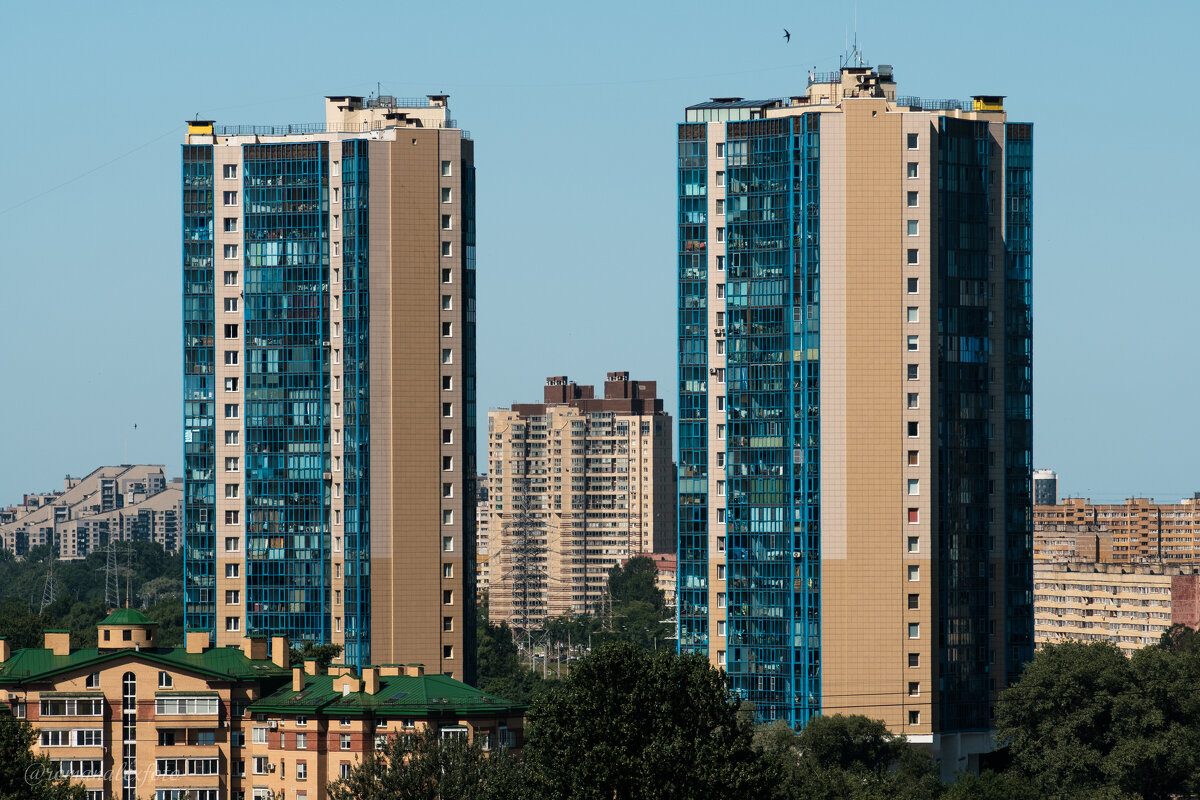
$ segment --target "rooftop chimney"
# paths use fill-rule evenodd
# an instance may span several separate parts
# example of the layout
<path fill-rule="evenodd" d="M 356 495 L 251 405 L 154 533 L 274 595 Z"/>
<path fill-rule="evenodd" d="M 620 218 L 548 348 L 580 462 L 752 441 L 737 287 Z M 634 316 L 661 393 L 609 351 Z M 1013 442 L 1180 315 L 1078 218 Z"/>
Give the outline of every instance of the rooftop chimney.
<path fill-rule="evenodd" d="M 409 677 L 422 677 L 425 673 L 424 665 L 420 663 L 410 663 L 405 666 L 405 675 Z"/>
<path fill-rule="evenodd" d="M 70 632 L 67 630 L 46 630 L 44 633 L 44 647 L 52 651 L 52 654 L 58 656 L 70 655 Z"/>
<path fill-rule="evenodd" d="M 190 631 L 185 633 L 185 652 L 189 654 L 198 654 L 202 653 L 208 648 L 210 641 L 210 636 L 208 632 L 204 631 Z"/>
<path fill-rule="evenodd" d="M 291 671 L 293 672 L 292 681 L 292 691 L 298 693 L 303 691 L 305 687 L 306 677 L 304 668 L 300 667 L 296 667 Z"/>
<path fill-rule="evenodd" d="M 370 667 L 363 670 L 364 690 L 368 695 L 374 695 L 378 693 L 380 686 L 380 674 L 378 669 L 374 667 Z"/>
<path fill-rule="evenodd" d="M 271 639 L 272 662 L 278 667 L 282 669 L 287 669 L 290 664 L 290 650 L 289 641 L 286 636 L 276 636 Z"/>

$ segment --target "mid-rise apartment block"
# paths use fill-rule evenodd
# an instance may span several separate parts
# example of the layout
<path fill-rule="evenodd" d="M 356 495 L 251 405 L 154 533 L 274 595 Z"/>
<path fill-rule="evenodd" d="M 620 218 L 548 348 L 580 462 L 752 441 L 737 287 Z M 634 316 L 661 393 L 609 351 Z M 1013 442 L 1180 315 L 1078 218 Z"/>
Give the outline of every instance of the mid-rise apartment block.
<path fill-rule="evenodd" d="M 627 372 L 610 372 L 604 385 L 604 398 L 595 397 L 594 386 L 578 385 L 564 376 L 548 377 L 542 402 L 489 411 L 489 619 L 523 629 L 540 626 L 547 618 L 595 609 L 604 597 L 610 570 L 632 556 L 673 550 L 675 528 L 671 417 L 665 413 L 654 382 L 631 380 Z"/>
<path fill-rule="evenodd" d="M 860 713 L 883 719 L 892 731 L 931 746 L 949 772 L 967 765 L 971 754 L 991 748 L 992 703 L 1032 656 L 1031 470 L 1031 321 L 1032 125 L 1008 121 L 1002 96 L 980 95 L 965 101 L 900 96 L 890 67 L 849 66 L 831 74 L 810 74 L 806 91 L 780 99 L 717 98 L 688 107 L 678 128 L 679 620 L 681 651 L 702 654 L 727 671 L 736 694 L 754 702 L 761 718 L 802 725 L 815 714 Z"/>
<path fill-rule="evenodd" d="M 161 465 L 121 465 L 100 467 L 83 477 L 65 477 L 62 491 L 25 495 L 21 504 L 0 510 L 0 542 L 5 550 L 21 558 L 33 547 L 53 545 L 55 557 L 65 560 L 80 559 L 105 548 L 111 541 L 153 541 L 169 552 L 177 551 L 181 540 L 183 490 L 181 480 L 168 481 Z"/>
<path fill-rule="evenodd" d="M 182 153 L 184 310 L 185 628 L 208 633 L 217 646 L 238 642 L 248 633 L 343 645 L 346 663 L 422 662 L 433 672 L 473 680 L 475 405 L 475 199 L 473 141 L 450 117 L 446 95 L 423 98 L 328 96 L 323 124 L 247 127 L 191 120 Z"/>
<path fill-rule="evenodd" d="M 1037 646 L 1068 640 L 1087 642 L 1108 641 L 1129 656 L 1136 650 L 1159 642 L 1163 633 L 1176 623 L 1195 629 L 1200 625 L 1200 577 L 1196 568 L 1173 565 L 1125 565 L 1088 562 L 1058 562 L 1038 561 L 1034 568 L 1035 637 Z"/>
<path fill-rule="evenodd" d="M 1181 499 L 1179 503 L 1157 503 L 1151 498 L 1130 498 L 1122 503 L 1095 504 L 1084 498 L 1065 498 L 1057 505 L 1035 505 L 1033 512 L 1035 531 L 1059 535 L 1077 534 L 1085 538 L 1092 534 L 1097 537 L 1096 561 L 1121 564 L 1166 562 L 1185 563 L 1200 562 L 1200 493 L 1193 497 Z"/>
<path fill-rule="evenodd" d="M 423 665 L 336 666 L 326 673 L 313 661 L 290 668 L 287 639 L 246 638 L 227 646 L 213 647 L 205 631 L 187 633 L 185 647 L 162 647 L 157 641 L 156 626 L 136 609 L 118 609 L 98 625 L 98 648 L 71 649 L 69 631 L 46 631 L 44 647 L 14 651 L 0 638 L 0 700 L 37 729 L 36 752 L 49 758 L 54 769 L 85 786 L 88 800 L 244 800 L 285 797 L 289 800 L 325 800 L 330 782 L 345 776 L 389 736 L 434 729 L 443 737 L 460 736 L 481 743 L 486 750 L 522 746 L 523 706 L 478 691 L 447 676 L 426 673 Z"/>

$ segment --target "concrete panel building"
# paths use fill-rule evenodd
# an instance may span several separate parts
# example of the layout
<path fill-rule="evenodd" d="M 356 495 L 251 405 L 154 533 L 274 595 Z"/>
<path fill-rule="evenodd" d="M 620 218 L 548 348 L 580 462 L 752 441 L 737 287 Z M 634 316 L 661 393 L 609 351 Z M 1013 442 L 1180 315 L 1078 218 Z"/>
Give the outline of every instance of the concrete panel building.
<path fill-rule="evenodd" d="M 1157 503 L 1151 498 L 1130 498 L 1122 503 L 1095 504 L 1085 498 L 1065 498 L 1057 505 L 1036 505 L 1033 510 L 1035 531 L 1062 535 L 1070 533 L 1086 537 L 1091 532 L 1099 533 L 1095 560 L 1104 563 L 1126 564 L 1145 563 L 1200 563 L 1200 495 L 1174 503 Z"/>
<path fill-rule="evenodd" d="M 1031 474 L 1031 215 L 1032 125 L 1008 122 L 1002 97 L 983 95 L 964 101 L 899 96 L 891 67 L 852 66 L 831 74 L 810 74 L 806 92 L 780 99 L 717 98 L 689 107 L 678 129 L 679 499 L 679 645 L 726 669 L 737 694 L 754 702 L 761 718 L 802 725 L 815 714 L 860 713 L 885 720 L 890 730 L 931 746 L 949 774 L 991 746 L 992 703 L 1032 655 Z"/>
<path fill-rule="evenodd" d="M 149 541 L 157 543 L 169 552 L 176 552 L 181 542 L 183 484 L 178 479 L 168 482 L 161 465 L 121 465 L 101 467 L 82 477 L 66 476 L 62 491 L 25 495 L 21 504 L 0 511 L 0 540 L 4 548 L 18 557 L 24 556 L 32 547 L 54 545 L 56 558 L 66 560 L 80 559 L 107 546 L 110 541 Z"/>
<path fill-rule="evenodd" d="M 280 126 L 227 126 L 192 120 L 183 153 L 185 564 L 185 628 L 208 633 L 217 645 L 238 641 L 249 632 L 344 645 L 346 663 L 422 662 L 433 672 L 473 680 L 475 405 L 475 223 L 473 141 L 451 120 L 446 95 L 415 99 L 341 96 L 326 98 L 324 124 Z"/>
<path fill-rule="evenodd" d="M 1058 501 L 1058 495 L 1057 474 L 1051 470 L 1043 469 L 1033 471 L 1034 505 L 1056 505 Z"/>
<path fill-rule="evenodd" d="M 1110 642 L 1128 655 L 1143 647 L 1158 643 L 1163 633 L 1174 624 L 1183 624 L 1195 629 L 1200 625 L 1200 577 L 1196 568 L 1167 565 L 1125 565 L 1078 562 L 1073 563 L 1037 562 L 1034 568 L 1035 637 L 1037 646 L 1065 640 Z"/>
<path fill-rule="evenodd" d="M 609 372 L 601 399 L 594 396 L 594 387 L 575 383 L 562 376 L 547 378 L 542 404 L 522 404 L 489 412 L 489 618 L 521 630 L 540 626 L 546 618 L 594 609 L 605 595 L 609 570 L 632 556 L 673 550 L 675 528 L 671 417 L 664 412 L 654 382 L 631 380 L 627 372 Z"/>

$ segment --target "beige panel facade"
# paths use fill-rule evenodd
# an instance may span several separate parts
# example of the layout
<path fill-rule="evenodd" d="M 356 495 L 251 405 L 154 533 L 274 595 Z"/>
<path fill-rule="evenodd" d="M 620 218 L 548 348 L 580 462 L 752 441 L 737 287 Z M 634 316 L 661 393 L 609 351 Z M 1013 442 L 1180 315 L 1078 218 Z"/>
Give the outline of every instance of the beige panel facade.
<path fill-rule="evenodd" d="M 522 630 L 539 626 L 548 618 L 594 610 L 604 599 L 609 571 L 631 557 L 672 550 L 675 526 L 671 420 L 656 397 L 654 383 L 630 381 L 627 373 L 609 373 L 604 399 L 593 398 L 592 386 L 577 386 L 563 377 L 548 378 L 543 404 L 519 405 L 489 412 L 489 618 Z"/>

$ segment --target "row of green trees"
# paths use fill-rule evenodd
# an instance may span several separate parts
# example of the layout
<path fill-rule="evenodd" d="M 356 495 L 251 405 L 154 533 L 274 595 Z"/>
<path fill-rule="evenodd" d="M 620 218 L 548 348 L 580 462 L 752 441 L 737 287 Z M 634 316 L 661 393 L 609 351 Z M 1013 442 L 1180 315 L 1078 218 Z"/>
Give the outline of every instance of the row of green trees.
<path fill-rule="evenodd" d="M 91 647 L 96 645 L 96 626 L 111 610 L 106 602 L 107 557 L 104 552 L 91 553 L 84 559 L 53 562 L 55 600 L 43 609 L 41 604 L 50 567 L 51 551 L 48 545 L 31 549 L 25 558 L 17 561 L 10 552 L 0 550 L 0 635 L 6 636 L 14 649 L 41 646 L 45 628 L 66 628 L 72 630 L 72 647 Z M 114 576 L 120 591 L 120 603 L 140 608 L 159 625 L 158 641 L 166 646 L 183 645 L 182 553 L 168 554 L 154 542 L 128 542 L 119 551 Z"/>
<path fill-rule="evenodd" d="M 1043 648 L 1015 685 L 1001 694 L 997 708 L 997 730 L 1009 767 L 944 783 L 929 753 L 889 734 L 881 722 L 855 715 L 816 718 L 798 734 L 783 722 L 755 727 L 752 708 L 740 707 L 730 695 L 723 675 L 701 658 L 646 650 L 631 642 L 608 642 L 577 663 L 565 679 L 537 684 L 527 716 L 522 759 L 484 752 L 462 740 L 439 741 L 435 735 L 400 737 L 333 789 L 334 799 L 463 798 L 469 800 L 621 800 L 746 797 L 785 800 L 1161 800 L 1200 797 L 1200 635 L 1176 627 L 1158 644 L 1127 657 L 1110 644 L 1065 642 Z"/>

